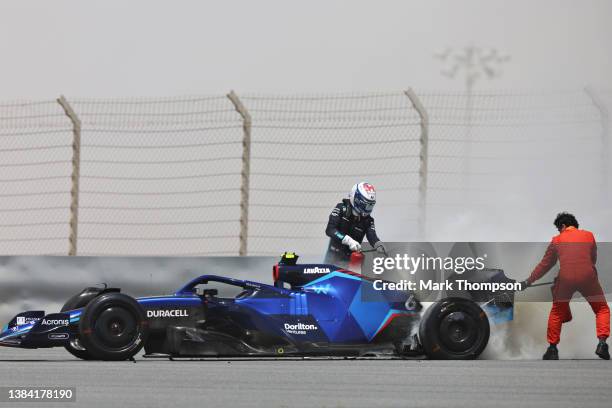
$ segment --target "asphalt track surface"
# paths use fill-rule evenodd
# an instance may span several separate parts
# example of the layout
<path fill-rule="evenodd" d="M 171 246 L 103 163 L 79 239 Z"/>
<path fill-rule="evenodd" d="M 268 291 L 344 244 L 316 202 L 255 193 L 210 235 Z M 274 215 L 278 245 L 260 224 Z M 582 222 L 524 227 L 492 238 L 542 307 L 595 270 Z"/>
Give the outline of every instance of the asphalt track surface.
<path fill-rule="evenodd" d="M 453 407 L 612 407 L 612 362 L 599 360 L 563 360 L 555 362 L 531 361 L 499 361 L 355 360 L 334 359 L 200 360 L 174 361 L 137 358 L 135 362 L 88 362 L 76 360 L 62 349 L 38 350 L 4 349 L 0 350 L 0 386 L 53 386 L 76 387 L 77 399 L 76 403 L 0 403 L 0 408 L 4 406 L 33 407 L 211 407 L 215 406 L 228 407 Z"/>

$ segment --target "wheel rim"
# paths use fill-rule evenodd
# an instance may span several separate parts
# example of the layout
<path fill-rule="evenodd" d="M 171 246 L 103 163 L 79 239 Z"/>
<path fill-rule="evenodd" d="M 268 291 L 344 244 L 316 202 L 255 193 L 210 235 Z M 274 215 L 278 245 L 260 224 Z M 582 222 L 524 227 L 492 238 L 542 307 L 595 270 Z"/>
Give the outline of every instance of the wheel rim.
<path fill-rule="evenodd" d="M 461 311 L 456 311 L 448 314 L 443 317 L 440 322 L 440 332 L 441 342 L 449 349 L 456 352 L 466 351 L 473 347 L 478 338 L 478 325 L 474 318 L 468 314 Z"/>
<path fill-rule="evenodd" d="M 101 311 L 96 320 L 94 330 L 99 340 L 106 346 L 113 349 L 122 349 L 130 346 L 137 339 L 138 333 L 138 328 L 135 316 L 129 311 L 121 307 L 112 306 Z"/>

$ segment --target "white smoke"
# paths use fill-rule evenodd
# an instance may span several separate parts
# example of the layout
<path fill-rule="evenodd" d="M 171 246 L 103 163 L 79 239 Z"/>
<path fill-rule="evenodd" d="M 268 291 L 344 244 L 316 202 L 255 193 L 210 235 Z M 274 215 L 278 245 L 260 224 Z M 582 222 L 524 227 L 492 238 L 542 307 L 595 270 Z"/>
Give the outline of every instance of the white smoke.
<path fill-rule="evenodd" d="M 513 321 L 500 325 L 492 326 L 490 341 L 482 357 L 488 359 L 541 359 L 548 345 L 546 338 L 547 319 L 551 306 L 549 302 L 520 302 L 515 305 L 515 317 Z M 594 351 L 598 341 L 596 336 L 594 315 L 588 303 L 575 301 L 571 305 L 573 321 L 563 324 L 559 346 L 560 359 L 585 359 L 596 358 Z"/>

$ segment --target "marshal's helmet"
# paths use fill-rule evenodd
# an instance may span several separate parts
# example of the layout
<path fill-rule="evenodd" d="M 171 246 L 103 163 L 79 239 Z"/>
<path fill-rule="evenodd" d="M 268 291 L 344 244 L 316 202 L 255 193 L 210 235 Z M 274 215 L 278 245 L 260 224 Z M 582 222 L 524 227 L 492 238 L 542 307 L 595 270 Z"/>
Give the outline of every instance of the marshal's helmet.
<path fill-rule="evenodd" d="M 349 196 L 350 202 L 355 211 L 362 216 L 369 215 L 372 211 L 376 202 L 376 192 L 374 186 L 366 182 L 362 182 L 355 184 L 352 188 Z"/>

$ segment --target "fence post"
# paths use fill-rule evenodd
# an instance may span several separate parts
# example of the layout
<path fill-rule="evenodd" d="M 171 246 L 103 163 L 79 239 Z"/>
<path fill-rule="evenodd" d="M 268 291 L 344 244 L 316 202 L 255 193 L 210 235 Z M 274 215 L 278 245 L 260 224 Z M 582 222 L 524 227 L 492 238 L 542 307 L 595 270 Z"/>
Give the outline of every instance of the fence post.
<path fill-rule="evenodd" d="M 240 238 L 239 256 L 247 256 L 248 232 L 249 191 L 250 167 L 251 133 L 251 129 L 252 121 L 251 116 L 234 91 L 232 90 L 227 96 L 243 119 L 242 164 L 241 178 L 240 225 Z"/>
<path fill-rule="evenodd" d="M 600 97 L 595 89 L 587 85 L 584 90 L 589 97 L 600 114 L 601 125 L 602 129 L 601 138 L 601 150 L 602 172 L 602 191 L 607 195 L 603 197 L 607 199 L 609 195 L 610 183 L 609 185 L 610 178 L 609 174 L 610 170 L 609 162 L 610 158 L 610 115 L 607 107 L 604 101 Z"/>
<path fill-rule="evenodd" d="M 424 240 L 426 236 L 427 210 L 428 171 L 428 146 L 429 138 L 428 134 L 429 126 L 429 119 L 428 114 L 424 106 L 412 88 L 408 88 L 404 93 L 410 100 L 414 109 L 417 111 L 420 117 L 420 151 L 419 156 L 420 160 L 419 173 L 419 199 L 418 203 L 419 209 L 419 217 L 418 224 L 420 239 Z"/>
<path fill-rule="evenodd" d="M 69 255 L 74 257 L 77 253 L 78 231 L 79 190 L 80 168 L 81 127 L 81 122 L 75 112 L 70 105 L 65 96 L 61 95 L 57 101 L 71 121 L 73 126 L 73 141 L 72 148 L 73 152 L 72 161 L 72 172 L 71 179 L 72 183 L 71 190 L 70 223 L 69 250 Z"/>

